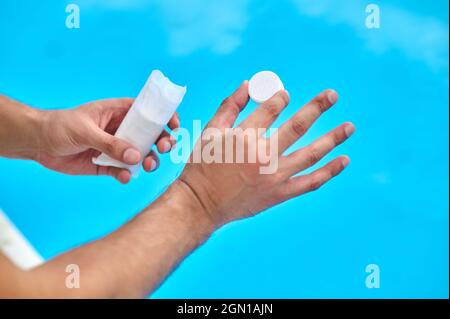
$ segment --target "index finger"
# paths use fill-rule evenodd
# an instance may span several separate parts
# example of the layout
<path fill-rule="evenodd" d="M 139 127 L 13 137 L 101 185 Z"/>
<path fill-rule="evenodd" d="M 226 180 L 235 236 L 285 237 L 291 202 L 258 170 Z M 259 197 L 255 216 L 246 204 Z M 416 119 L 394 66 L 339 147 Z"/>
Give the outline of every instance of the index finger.
<path fill-rule="evenodd" d="M 241 111 L 245 108 L 249 100 L 248 87 L 248 82 L 246 79 L 235 92 L 229 97 L 224 100 L 221 104 L 218 110 L 208 124 L 208 127 L 215 127 L 220 129 L 227 128 L 231 128 L 234 124 Z"/>
<path fill-rule="evenodd" d="M 172 117 L 169 121 L 168 123 L 168 127 L 172 130 L 174 130 L 180 127 L 180 121 L 179 116 L 177 112 L 175 112 Z"/>
<path fill-rule="evenodd" d="M 125 98 L 112 98 L 100 100 L 93 102 L 97 105 L 99 105 L 104 108 L 110 108 L 110 107 L 124 110 L 128 110 L 132 105 L 135 99 L 133 98 L 127 97 L 123 97 Z"/>

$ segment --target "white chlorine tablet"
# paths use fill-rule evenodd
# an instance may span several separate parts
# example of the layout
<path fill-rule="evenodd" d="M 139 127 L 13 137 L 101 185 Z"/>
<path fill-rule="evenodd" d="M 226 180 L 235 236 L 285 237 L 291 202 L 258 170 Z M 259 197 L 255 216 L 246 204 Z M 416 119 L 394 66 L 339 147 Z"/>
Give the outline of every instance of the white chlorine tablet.
<path fill-rule="evenodd" d="M 249 82 L 249 94 L 251 99 L 255 102 L 259 104 L 264 102 L 271 98 L 275 93 L 279 91 L 284 89 L 283 84 L 278 75 L 273 72 L 269 71 L 261 71 L 252 76 Z"/>

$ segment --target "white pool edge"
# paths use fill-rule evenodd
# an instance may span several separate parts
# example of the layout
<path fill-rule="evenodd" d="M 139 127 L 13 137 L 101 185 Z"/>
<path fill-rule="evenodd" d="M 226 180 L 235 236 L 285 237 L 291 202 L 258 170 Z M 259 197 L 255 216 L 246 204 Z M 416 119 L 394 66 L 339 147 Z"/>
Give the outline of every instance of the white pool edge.
<path fill-rule="evenodd" d="M 3 211 L 4 210 L 0 209 L 0 251 L 16 265 L 24 270 L 28 270 L 42 264 L 44 260 L 31 244 L 12 222 Z"/>

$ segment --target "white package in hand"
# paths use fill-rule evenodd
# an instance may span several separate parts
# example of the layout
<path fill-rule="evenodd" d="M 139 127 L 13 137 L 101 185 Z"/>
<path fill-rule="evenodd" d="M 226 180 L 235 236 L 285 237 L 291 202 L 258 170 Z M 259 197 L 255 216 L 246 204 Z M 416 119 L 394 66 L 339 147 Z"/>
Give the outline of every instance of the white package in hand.
<path fill-rule="evenodd" d="M 186 88 L 173 83 L 158 70 L 153 70 L 147 81 L 124 118 L 116 132 L 115 136 L 128 142 L 138 149 L 141 154 L 141 161 L 148 154 L 152 146 L 163 131 L 165 126 L 173 115 L 181 102 L 186 92 Z M 136 165 L 128 165 L 114 159 L 103 153 L 98 157 L 93 159 L 93 163 L 102 166 L 111 166 L 128 169 L 135 176 L 139 169 L 140 163 Z"/>

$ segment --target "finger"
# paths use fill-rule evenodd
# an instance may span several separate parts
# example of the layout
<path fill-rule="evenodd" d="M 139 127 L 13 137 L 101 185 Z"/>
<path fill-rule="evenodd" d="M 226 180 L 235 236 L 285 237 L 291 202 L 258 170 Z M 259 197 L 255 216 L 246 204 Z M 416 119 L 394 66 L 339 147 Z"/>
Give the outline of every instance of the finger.
<path fill-rule="evenodd" d="M 175 112 L 171 119 L 169 120 L 168 127 L 172 130 L 174 130 L 180 127 L 180 122 L 179 115 Z"/>
<path fill-rule="evenodd" d="M 99 127 L 108 133 L 114 135 L 124 118 L 128 112 L 134 100 L 130 98 L 124 98 L 122 99 L 113 99 L 103 100 L 96 102 L 99 106 L 101 113 L 101 120 L 99 124 Z"/>
<path fill-rule="evenodd" d="M 353 134 L 355 127 L 353 124 L 348 122 L 341 125 L 317 140 L 308 146 L 302 149 L 296 151 L 283 158 L 282 161 L 287 168 L 286 172 L 290 175 L 297 173 L 314 165 L 327 154 L 337 146 L 349 138 Z"/>
<path fill-rule="evenodd" d="M 350 162 L 349 158 L 346 156 L 339 156 L 321 168 L 316 170 L 310 174 L 299 176 L 292 177 L 279 187 L 281 194 L 281 198 L 283 198 L 283 201 L 291 198 L 296 197 L 305 193 L 317 190 L 323 185 L 333 178 L 341 173 Z"/>
<path fill-rule="evenodd" d="M 232 95 L 224 100 L 221 104 L 219 108 L 213 118 L 209 122 L 207 127 L 215 127 L 220 129 L 232 127 L 240 113 L 245 107 L 249 101 L 248 88 L 248 82 L 246 79 L 240 86 Z"/>
<path fill-rule="evenodd" d="M 120 183 L 125 184 L 129 182 L 131 178 L 131 173 L 126 169 L 107 166 L 109 167 L 103 166 L 97 166 L 97 175 L 105 175 L 114 177 L 114 178 L 120 182 Z"/>
<path fill-rule="evenodd" d="M 105 132 L 99 128 L 93 130 L 88 138 L 88 142 L 89 146 L 93 148 L 106 154 L 112 158 L 127 164 L 133 165 L 139 163 L 141 156 L 140 152 L 132 145 L 129 143 Z"/>
<path fill-rule="evenodd" d="M 95 102 L 97 104 L 107 108 L 109 107 L 113 107 L 125 109 L 129 109 L 133 103 L 135 99 L 130 97 L 126 97 L 124 98 L 112 98 L 100 100 Z"/>
<path fill-rule="evenodd" d="M 155 151 L 152 150 L 145 158 L 142 165 L 145 171 L 150 172 L 156 170 L 159 166 L 159 159 Z"/>
<path fill-rule="evenodd" d="M 163 131 L 160 136 L 156 143 L 156 146 L 158 150 L 158 152 L 162 154 L 165 153 L 169 152 L 176 143 L 176 141 L 167 131 Z"/>
<path fill-rule="evenodd" d="M 337 102 L 338 96 L 334 90 L 326 90 L 317 96 L 298 111 L 295 115 L 282 125 L 272 137 L 278 139 L 279 153 L 282 154 L 285 150 L 306 133 L 311 126 L 321 115 L 324 112 Z"/>
<path fill-rule="evenodd" d="M 243 129 L 252 128 L 256 129 L 258 128 L 262 128 L 266 129 L 276 120 L 283 109 L 288 105 L 289 101 L 289 96 L 286 90 L 281 90 L 268 100 L 260 105 L 257 109 L 244 120 L 239 126 Z"/>

